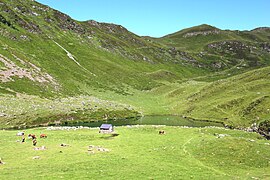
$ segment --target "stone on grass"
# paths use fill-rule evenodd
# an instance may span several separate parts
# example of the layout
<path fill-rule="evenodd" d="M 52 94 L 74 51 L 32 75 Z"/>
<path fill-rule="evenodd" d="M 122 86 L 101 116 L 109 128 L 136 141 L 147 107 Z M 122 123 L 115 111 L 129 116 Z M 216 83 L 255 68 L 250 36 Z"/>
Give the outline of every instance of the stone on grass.
<path fill-rule="evenodd" d="M 230 135 L 226 134 L 221 134 L 215 133 L 214 135 L 218 138 L 223 138 Z"/>
<path fill-rule="evenodd" d="M 40 156 L 35 156 L 31 159 L 40 159 Z"/>

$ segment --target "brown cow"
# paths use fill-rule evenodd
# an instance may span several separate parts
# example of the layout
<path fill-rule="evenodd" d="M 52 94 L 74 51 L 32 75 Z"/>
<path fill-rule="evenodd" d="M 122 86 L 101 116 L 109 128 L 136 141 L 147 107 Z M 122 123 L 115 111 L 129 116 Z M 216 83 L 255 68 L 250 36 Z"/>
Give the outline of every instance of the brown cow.
<path fill-rule="evenodd" d="M 36 146 L 37 142 L 37 140 L 35 139 L 33 139 L 33 146 Z"/>
<path fill-rule="evenodd" d="M 46 134 L 42 134 L 41 133 L 40 138 L 47 138 L 47 135 Z"/>
<path fill-rule="evenodd" d="M 30 134 L 29 133 L 28 138 L 32 138 L 32 140 L 36 139 L 36 136 L 34 134 Z"/>

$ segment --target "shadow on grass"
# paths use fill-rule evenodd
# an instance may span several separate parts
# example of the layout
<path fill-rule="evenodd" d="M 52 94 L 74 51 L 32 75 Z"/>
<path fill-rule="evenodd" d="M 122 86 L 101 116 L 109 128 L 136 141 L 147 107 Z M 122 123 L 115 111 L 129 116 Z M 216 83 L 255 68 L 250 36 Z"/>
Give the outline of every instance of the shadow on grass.
<path fill-rule="evenodd" d="M 118 136 L 121 134 L 115 133 L 111 134 L 105 134 L 101 137 L 99 138 L 106 140 L 113 139 L 113 138 Z"/>

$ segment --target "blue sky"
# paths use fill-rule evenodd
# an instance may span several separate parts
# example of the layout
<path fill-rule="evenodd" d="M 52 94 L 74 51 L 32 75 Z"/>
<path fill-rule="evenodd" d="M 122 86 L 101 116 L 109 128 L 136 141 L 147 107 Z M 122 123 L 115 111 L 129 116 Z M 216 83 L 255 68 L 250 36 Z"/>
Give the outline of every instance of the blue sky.
<path fill-rule="evenodd" d="M 202 24 L 207 24 L 215 26 L 222 29 L 243 30 L 249 30 L 257 27 L 270 26 L 270 0 L 36 0 L 39 2 L 61 11 L 69 15 L 76 20 L 88 20 L 92 19 L 101 22 L 105 22 L 119 24 L 125 27 L 129 30 L 139 35 L 147 35 L 155 37 L 158 37 L 178 31 L 182 29 Z"/>

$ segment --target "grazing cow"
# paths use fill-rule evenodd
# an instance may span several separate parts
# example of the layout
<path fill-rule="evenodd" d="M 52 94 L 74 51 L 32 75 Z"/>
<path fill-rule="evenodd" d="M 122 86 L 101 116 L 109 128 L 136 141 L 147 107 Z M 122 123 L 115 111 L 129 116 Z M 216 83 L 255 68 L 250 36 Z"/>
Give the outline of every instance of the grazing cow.
<path fill-rule="evenodd" d="M 26 133 L 22 132 L 19 132 L 15 135 L 20 136 L 22 136 Z"/>
<path fill-rule="evenodd" d="M 35 139 L 33 139 L 33 146 L 36 146 L 37 142 L 37 140 Z"/>
<path fill-rule="evenodd" d="M 160 135 L 164 135 L 165 133 L 165 131 L 164 130 L 160 130 L 159 133 Z"/>
<path fill-rule="evenodd" d="M 21 142 L 24 143 L 25 141 L 25 135 L 24 137 L 23 135 L 22 140 Z"/>
<path fill-rule="evenodd" d="M 1 165 L 5 164 L 0 157 L 0 165 L 3 164 Z"/>
<path fill-rule="evenodd" d="M 32 138 L 32 140 L 36 139 L 36 136 L 34 134 L 30 134 L 29 133 L 28 138 Z"/>
<path fill-rule="evenodd" d="M 41 133 L 40 138 L 47 138 L 47 135 L 46 134 L 42 134 Z"/>

